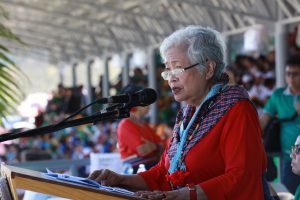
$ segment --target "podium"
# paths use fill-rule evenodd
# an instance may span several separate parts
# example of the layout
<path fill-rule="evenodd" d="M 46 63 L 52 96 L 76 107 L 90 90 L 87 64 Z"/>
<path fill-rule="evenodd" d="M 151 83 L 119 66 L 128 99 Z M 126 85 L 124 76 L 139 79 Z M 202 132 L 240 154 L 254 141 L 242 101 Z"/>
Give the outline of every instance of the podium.
<path fill-rule="evenodd" d="M 45 194 L 52 195 L 65 198 L 77 200 L 85 200 L 89 199 L 96 200 L 118 200 L 129 199 L 136 200 L 140 200 L 143 198 L 134 197 L 116 193 L 105 191 L 95 188 L 88 187 L 66 182 L 49 179 L 41 175 L 43 173 L 35 171 L 21 168 L 7 165 L 3 163 L 1 165 L 1 176 L 6 177 L 8 184 L 13 199 L 18 200 L 16 189 L 18 188 L 32 191 Z"/>

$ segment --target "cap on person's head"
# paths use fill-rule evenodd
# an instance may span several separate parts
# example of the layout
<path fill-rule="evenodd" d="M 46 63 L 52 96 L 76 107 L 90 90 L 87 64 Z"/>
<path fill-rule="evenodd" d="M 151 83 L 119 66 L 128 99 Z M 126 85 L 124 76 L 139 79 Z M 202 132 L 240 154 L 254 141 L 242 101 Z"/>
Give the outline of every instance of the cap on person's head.
<path fill-rule="evenodd" d="M 144 89 L 144 87 L 139 85 L 129 84 L 128 85 L 122 88 L 120 92 L 120 94 L 131 94 L 139 91 Z"/>

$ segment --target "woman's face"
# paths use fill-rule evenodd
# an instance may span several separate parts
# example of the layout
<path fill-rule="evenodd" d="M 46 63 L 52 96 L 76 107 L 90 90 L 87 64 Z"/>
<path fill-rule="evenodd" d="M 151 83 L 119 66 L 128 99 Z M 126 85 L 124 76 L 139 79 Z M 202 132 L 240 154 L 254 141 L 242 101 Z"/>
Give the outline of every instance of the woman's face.
<path fill-rule="evenodd" d="M 209 87 L 206 78 L 206 72 L 200 72 L 197 68 L 198 66 L 187 70 L 178 75 L 174 75 L 167 81 L 171 89 L 173 94 L 176 101 L 183 102 L 183 101 L 190 105 L 199 106 L 202 101 L 206 95 L 208 91 Z M 197 63 L 190 63 L 185 51 L 179 48 L 170 48 L 166 53 L 166 70 L 173 70 L 177 68 L 184 68 Z"/>
<path fill-rule="evenodd" d="M 291 164 L 292 170 L 295 174 L 300 175 L 300 151 L 298 154 L 298 150 L 296 150 L 297 149 L 299 149 L 300 147 L 299 148 L 300 142 L 300 136 L 298 136 L 296 142 L 295 141 L 295 146 L 297 146 L 296 149 L 295 149 L 296 151 L 295 152 L 291 152 L 290 156 L 292 159 Z"/>

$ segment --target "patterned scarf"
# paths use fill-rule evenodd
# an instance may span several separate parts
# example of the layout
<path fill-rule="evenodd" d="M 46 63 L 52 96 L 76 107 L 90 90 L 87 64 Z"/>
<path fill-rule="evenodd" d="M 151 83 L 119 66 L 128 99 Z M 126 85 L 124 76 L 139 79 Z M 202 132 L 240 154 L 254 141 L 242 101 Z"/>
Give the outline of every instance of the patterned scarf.
<path fill-rule="evenodd" d="M 238 102 L 244 99 L 249 99 L 247 91 L 241 86 L 228 85 L 224 86 L 222 90 L 214 96 L 210 98 L 205 102 L 204 102 L 193 123 L 188 133 L 188 137 L 192 134 L 196 128 L 197 124 L 201 122 L 198 128 L 196 133 L 190 142 L 186 141 L 184 145 L 182 159 L 183 161 L 188 151 L 208 133 L 226 113 L 233 106 Z M 173 131 L 173 136 L 167 153 L 170 160 L 173 158 L 176 153 L 178 145 L 180 141 L 180 134 L 179 136 L 181 120 L 185 128 L 186 127 L 194 112 L 195 108 L 190 105 L 188 105 L 181 109 L 177 115 L 175 125 Z"/>

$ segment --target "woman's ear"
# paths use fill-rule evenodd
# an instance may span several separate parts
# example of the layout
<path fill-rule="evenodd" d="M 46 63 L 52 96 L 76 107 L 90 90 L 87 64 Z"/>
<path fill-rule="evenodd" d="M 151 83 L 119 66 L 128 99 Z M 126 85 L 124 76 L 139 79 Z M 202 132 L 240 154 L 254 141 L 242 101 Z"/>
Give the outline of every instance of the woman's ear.
<path fill-rule="evenodd" d="M 210 60 L 208 61 L 207 62 L 207 66 L 206 77 L 205 75 L 206 79 L 206 80 L 210 80 L 213 76 L 215 71 L 216 66 L 216 62 Z"/>

